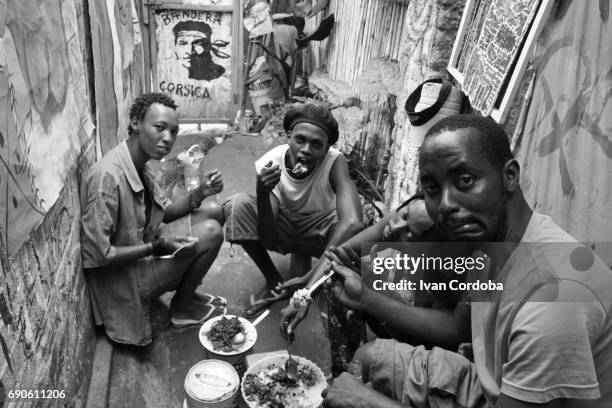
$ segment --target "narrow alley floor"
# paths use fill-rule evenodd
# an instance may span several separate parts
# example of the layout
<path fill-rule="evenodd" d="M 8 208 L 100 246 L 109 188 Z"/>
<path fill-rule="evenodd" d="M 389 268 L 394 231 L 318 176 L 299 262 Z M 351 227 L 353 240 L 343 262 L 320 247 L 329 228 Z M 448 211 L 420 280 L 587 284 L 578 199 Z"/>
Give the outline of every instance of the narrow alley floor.
<path fill-rule="evenodd" d="M 198 339 L 199 326 L 177 330 L 168 325 L 152 344 L 144 349 L 114 346 L 107 407 L 181 407 L 185 396 L 184 381 L 188 370 L 199 361 L 206 359 L 206 351 Z M 226 297 L 229 302 L 227 313 L 242 316 L 251 294 L 256 293 L 264 286 L 264 278 L 241 247 L 224 242 L 219 255 L 198 290 Z M 255 187 L 254 163 L 266 150 L 261 137 L 236 134 L 229 137 L 221 144 L 211 149 L 205 159 L 204 165 L 206 169 L 218 169 L 223 173 L 224 189 L 217 199 L 220 204 L 228 197 L 237 192 L 253 192 Z M 313 305 L 308 316 L 298 328 L 291 353 L 305 357 L 316 363 L 327 375 L 330 371 L 329 342 L 323 331 L 317 305 Z M 286 344 L 278 329 L 280 311 L 288 301 L 281 301 L 271 307 L 271 314 L 257 326 L 258 338 L 252 353 L 260 353 L 285 349 Z M 272 253 L 272 258 L 285 278 L 291 276 L 289 269 L 289 257 Z M 198 141 L 192 137 L 184 136 L 179 138 L 172 151 L 173 156 Z M 160 326 L 164 327 L 168 322 L 167 308 L 159 305 Z M 165 305 L 169 304 L 170 293 L 161 298 Z"/>

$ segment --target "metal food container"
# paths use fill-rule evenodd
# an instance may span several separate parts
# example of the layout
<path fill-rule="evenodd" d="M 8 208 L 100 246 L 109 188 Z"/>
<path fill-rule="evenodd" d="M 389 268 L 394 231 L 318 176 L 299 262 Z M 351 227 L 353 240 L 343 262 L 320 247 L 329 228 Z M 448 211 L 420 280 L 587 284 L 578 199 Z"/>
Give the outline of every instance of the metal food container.
<path fill-rule="evenodd" d="M 185 379 L 186 403 L 189 408 L 234 408 L 240 381 L 239 376 L 231 364 L 218 360 L 203 360 L 192 367 L 189 371 Z"/>

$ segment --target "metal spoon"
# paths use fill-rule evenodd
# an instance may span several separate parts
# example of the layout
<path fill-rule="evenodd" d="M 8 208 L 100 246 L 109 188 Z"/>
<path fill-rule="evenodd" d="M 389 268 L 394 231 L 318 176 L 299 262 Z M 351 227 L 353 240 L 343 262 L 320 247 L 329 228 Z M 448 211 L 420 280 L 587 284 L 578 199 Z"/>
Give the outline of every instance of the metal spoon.
<path fill-rule="evenodd" d="M 252 326 L 253 330 L 270 312 L 270 309 L 266 309 L 256 320 L 252 322 Z M 232 342 L 235 344 L 239 344 L 244 343 L 245 340 L 246 342 L 246 339 L 240 342 L 237 341 L 237 336 L 238 336 L 243 333 L 238 333 L 232 338 Z"/>
<path fill-rule="evenodd" d="M 184 243 L 171 254 L 157 257 L 160 259 L 170 259 L 174 258 L 179 251 L 191 243 L 191 241 Z"/>
<path fill-rule="evenodd" d="M 289 379 L 294 380 L 298 379 L 297 378 L 297 361 L 292 358 L 290 350 L 291 346 L 291 335 L 287 335 L 287 351 L 289 356 L 285 364 L 285 369 L 286 375 Z"/>

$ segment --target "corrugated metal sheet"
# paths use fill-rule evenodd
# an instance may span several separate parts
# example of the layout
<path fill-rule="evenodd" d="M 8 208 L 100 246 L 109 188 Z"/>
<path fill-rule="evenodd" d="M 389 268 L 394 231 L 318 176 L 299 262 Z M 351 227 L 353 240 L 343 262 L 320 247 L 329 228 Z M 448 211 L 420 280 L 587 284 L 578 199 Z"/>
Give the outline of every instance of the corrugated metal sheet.
<path fill-rule="evenodd" d="M 528 201 L 539 211 L 547 214 L 578 239 L 585 241 L 612 241 L 612 219 L 610 215 L 612 199 L 612 39 L 609 25 L 610 15 L 604 15 L 594 1 L 572 1 L 568 9 L 566 1 L 552 18 L 539 40 L 534 61 L 536 72 L 534 92 L 527 114 L 523 136 L 517 157 L 522 166 L 522 184 Z"/>

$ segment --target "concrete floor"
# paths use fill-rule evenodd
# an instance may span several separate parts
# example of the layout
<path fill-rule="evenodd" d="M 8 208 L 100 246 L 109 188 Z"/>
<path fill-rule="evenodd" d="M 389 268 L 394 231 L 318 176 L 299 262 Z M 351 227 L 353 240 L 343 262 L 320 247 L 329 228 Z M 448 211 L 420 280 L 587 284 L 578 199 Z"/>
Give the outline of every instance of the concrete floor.
<path fill-rule="evenodd" d="M 145 348 L 115 347 L 112 360 L 108 401 L 108 407 L 180 407 L 184 397 L 184 379 L 189 369 L 198 362 L 206 358 L 205 350 L 198 341 L 198 327 L 175 329 L 166 326 L 168 318 L 166 307 L 159 305 L 157 326 L 161 327 L 162 332 L 151 346 Z M 197 290 L 223 296 L 229 300 L 228 313 L 241 316 L 251 293 L 257 293 L 264 285 L 264 278 L 240 246 L 231 247 L 226 241 L 221 249 L 220 254 Z M 223 173 L 224 190 L 218 197 L 219 204 L 236 192 L 253 192 L 255 185 L 254 162 L 267 150 L 259 136 L 233 135 L 223 143 L 211 149 L 205 159 L 205 169 L 218 169 Z M 313 306 L 307 318 L 298 328 L 292 350 L 294 354 L 305 357 L 316 363 L 327 375 L 330 371 L 329 342 L 324 335 L 317 306 Z M 269 316 L 257 327 L 259 337 L 252 352 L 259 353 L 285 349 L 285 342 L 278 330 L 280 311 L 288 301 L 283 301 L 274 305 Z M 289 257 L 273 254 L 273 258 L 283 276 L 289 277 Z M 198 140 L 191 137 L 180 137 L 173 150 L 174 155 Z M 166 294 L 161 299 L 163 304 L 167 305 L 171 294 Z"/>

